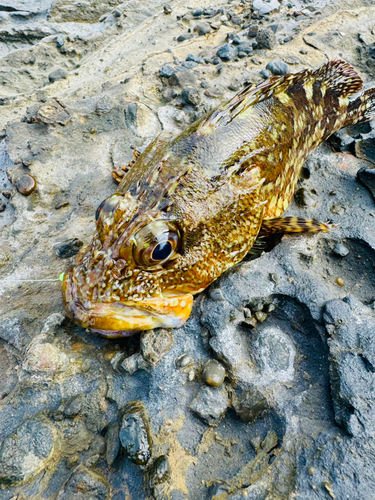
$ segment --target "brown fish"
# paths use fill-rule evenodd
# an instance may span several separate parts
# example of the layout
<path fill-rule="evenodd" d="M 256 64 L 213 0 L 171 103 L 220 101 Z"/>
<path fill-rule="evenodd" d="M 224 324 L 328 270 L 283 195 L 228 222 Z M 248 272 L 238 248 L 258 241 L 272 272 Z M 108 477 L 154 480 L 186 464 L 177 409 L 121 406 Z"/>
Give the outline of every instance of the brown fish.
<path fill-rule="evenodd" d="M 134 161 L 115 193 L 104 201 L 97 210 L 97 229 L 91 242 L 82 248 L 73 265 L 65 275 L 63 286 L 64 305 L 70 317 L 78 324 L 111 337 L 130 335 L 136 331 L 162 327 L 180 327 L 190 315 L 194 295 L 202 291 L 225 271 L 243 259 L 254 243 L 260 230 L 266 233 L 278 231 L 328 231 L 330 226 L 314 221 L 281 217 L 292 199 L 301 168 L 308 154 L 334 132 L 345 126 L 375 117 L 375 87 L 361 92 L 362 80 L 348 63 L 336 58 L 315 71 L 308 70 L 279 77 L 272 77 L 256 87 L 247 88 L 237 94 L 226 104 L 196 122 L 176 138 L 168 142 L 161 135 Z"/>

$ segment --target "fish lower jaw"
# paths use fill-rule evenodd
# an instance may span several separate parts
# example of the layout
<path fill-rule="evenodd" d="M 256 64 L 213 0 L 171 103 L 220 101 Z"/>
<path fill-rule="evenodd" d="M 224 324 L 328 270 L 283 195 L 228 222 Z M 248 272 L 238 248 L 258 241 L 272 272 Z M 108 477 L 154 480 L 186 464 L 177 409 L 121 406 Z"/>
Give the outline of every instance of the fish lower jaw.
<path fill-rule="evenodd" d="M 78 325 L 110 338 L 129 336 L 141 331 L 159 328 L 179 328 L 185 323 L 189 316 L 193 305 L 193 298 L 191 294 L 178 295 L 171 297 L 156 297 L 137 302 L 115 302 L 111 303 L 99 302 L 83 306 L 72 294 L 69 283 L 64 283 L 63 288 L 64 306 L 70 318 Z"/>

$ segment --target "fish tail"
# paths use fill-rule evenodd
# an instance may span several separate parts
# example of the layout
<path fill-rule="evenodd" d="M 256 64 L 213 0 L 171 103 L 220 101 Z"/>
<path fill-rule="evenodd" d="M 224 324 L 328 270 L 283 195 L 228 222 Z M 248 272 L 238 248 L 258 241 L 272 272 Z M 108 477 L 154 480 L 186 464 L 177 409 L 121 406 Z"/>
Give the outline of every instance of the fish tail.
<path fill-rule="evenodd" d="M 364 122 L 375 118 L 375 87 L 372 87 L 360 93 L 360 94 L 350 101 L 347 110 L 347 114 L 344 126 L 351 125 L 360 122 Z"/>

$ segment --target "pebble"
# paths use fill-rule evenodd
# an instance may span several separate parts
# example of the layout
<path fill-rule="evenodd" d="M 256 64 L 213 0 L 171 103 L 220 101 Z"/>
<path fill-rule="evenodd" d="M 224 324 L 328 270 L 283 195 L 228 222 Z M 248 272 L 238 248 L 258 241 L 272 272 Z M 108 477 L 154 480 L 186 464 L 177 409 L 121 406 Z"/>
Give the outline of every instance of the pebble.
<path fill-rule="evenodd" d="M 183 355 L 176 359 L 175 364 L 177 368 L 184 368 L 192 366 L 194 363 L 194 361 L 192 357 L 188 354 L 183 354 Z"/>
<path fill-rule="evenodd" d="M 198 33 L 199 36 L 202 36 L 211 33 L 212 30 L 210 25 L 208 23 L 204 22 L 198 22 L 195 26 L 193 31 Z"/>
<path fill-rule="evenodd" d="M 171 476 L 171 468 L 169 462 L 168 456 L 164 455 L 161 455 L 154 460 L 150 466 L 147 473 L 149 486 L 152 491 L 155 487 L 155 486 L 168 480 Z"/>
<path fill-rule="evenodd" d="M 231 22 L 235 25 L 236 25 L 240 26 L 242 23 L 242 18 L 239 16 L 232 16 L 231 18 Z"/>
<path fill-rule="evenodd" d="M 258 10 L 260 15 L 264 15 L 269 13 L 273 11 L 274 10 L 278 10 L 280 9 L 280 5 L 278 1 L 276 0 L 271 0 L 267 2 L 265 2 L 261 0 L 254 0 L 253 4 L 252 6 L 253 10 Z"/>
<path fill-rule="evenodd" d="M 208 361 L 205 366 L 203 372 L 203 378 L 206 383 L 211 386 L 216 387 L 221 386 L 224 381 L 226 373 L 224 367 L 221 363 L 216 360 L 212 359 L 213 360 Z"/>
<path fill-rule="evenodd" d="M 239 395 L 234 404 L 234 408 L 236 412 L 242 421 L 249 423 L 253 422 L 262 417 L 270 411 L 270 407 L 266 398 L 264 394 L 256 388 L 244 391 Z"/>
<path fill-rule="evenodd" d="M 229 42 L 231 41 L 234 45 L 239 45 L 241 43 L 237 33 L 228 33 L 226 37 L 226 41 Z"/>
<path fill-rule="evenodd" d="M 343 257 L 347 256 L 350 252 L 348 248 L 343 244 L 341 243 L 337 243 L 334 248 L 333 250 L 334 254 L 338 256 Z"/>
<path fill-rule="evenodd" d="M 273 75 L 284 75 L 288 73 L 289 73 L 289 69 L 288 64 L 278 60 L 274 60 L 276 61 L 269 62 L 266 67 Z"/>
<path fill-rule="evenodd" d="M 35 189 L 37 184 L 35 179 L 32 175 L 28 174 L 23 174 L 16 180 L 14 184 L 19 193 L 25 196 L 27 196 L 31 194 Z"/>
<path fill-rule="evenodd" d="M 243 52 L 247 55 L 251 54 L 253 49 L 252 48 L 252 43 L 245 41 L 246 42 L 241 42 L 237 47 L 237 48 L 239 52 Z"/>
<path fill-rule="evenodd" d="M 203 10 L 203 15 L 208 18 L 214 17 L 219 11 L 217 9 L 211 8 L 207 8 Z"/>
<path fill-rule="evenodd" d="M 267 314 L 266 313 L 262 311 L 259 311 L 255 313 L 255 316 L 258 322 L 263 322 L 267 318 Z"/>
<path fill-rule="evenodd" d="M 61 34 L 59 34 L 56 38 L 56 44 L 57 48 L 61 48 L 64 44 L 65 43 L 64 36 Z"/>
<path fill-rule="evenodd" d="M 67 71 L 62 68 L 58 68 L 60 69 L 55 70 L 48 75 L 48 78 L 51 83 L 55 83 L 54 82 L 59 80 L 66 79 L 67 77 Z"/>
<path fill-rule="evenodd" d="M 264 69 L 260 71 L 261 76 L 265 79 L 269 78 L 271 76 L 271 72 L 268 70 Z"/>
<path fill-rule="evenodd" d="M 187 58 L 186 56 L 186 61 L 192 61 L 197 63 L 198 64 L 204 64 L 204 60 L 203 59 L 192 54 L 188 54 Z"/>
<path fill-rule="evenodd" d="M 247 36 L 250 38 L 255 38 L 257 35 L 259 29 L 258 25 L 251 25 L 249 28 Z"/>
<path fill-rule="evenodd" d="M 121 444 L 126 454 L 132 462 L 138 465 L 146 465 L 151 457 L 152 447 L 152 443 L 148 421 L 145 408 L 141 401 L 134 401 L 126 405 L 119 436 Z"/>
<path fill-rule="evenodd" d="M 238 54 L 238 49 L 234 46 L 228 43 L 227 43 L 223 45 L 217 50 L 217 56 L 218 56 L 224 61 L 230 61 L 236 58 Z"/>
<path fill-rule="evenodd" d="M 164 14 L 168 15 L 172 13 L 172 9 L 170 5 L 167 4 L 163 6 L 163 8 Z"/>
<path fill-rule="evenodd" d="M 258 30 L 256 37 L 256 41 L 259 49 L 267 49 L 271 50 L 275 48 L 277 44 L 275 34 L 272 29 L 268 28 L 262 28 Z"/>
<path fill-rule="evenodd" d="M 140 348 L 144 359 L 150 364 L 155 365 L 162 359 L 173 346 L 174 342 L 172 333 L 166 329 L 158 329 L 156 330 L 151 330 L 142 332 L 140 342 Z"/>
<path fill-rule="evenodd" d="M 130 375 L 134 374 L 137 371 L 141 369 L 147 369 L 149 365 L 148 364 L 147 362 L 140 353 L 136 353 L 126 358 L 125 358 L 121 364 L 121 368 L 124 372 L 129 374 Z"/>
<path fill-rule="evenodd" d="M 76 238 L 71 239 L 57 243 L 52 247 L 56 255 L 60 258 L 64 259 L 72 257 L 78 253 L 80 249 L 83 245 L 82 241 Z"/>
<path fill-rule="evenodd" d="M 187 68 L 190 69 L 191 69 L 197 66 L 198 65 L 197 62 L 193 61 L 184 61 L 182 64 L 182 66 Z"/>
<path fill-rule="evenodd" d="M 341 277 L 337 277 L 336 279 L 336 283 L 341 287 L 344 286 L 344 281 Z"/>
<path fill-rule="evenodd" d="M 190 405 L 190 409 L 195 413 L 210 426 L 217 426 L 224 415 L 228 407 L 228 397 L 225 391 L 220 390 L 216 388 L 206 387 L 201 389 Z"/>
<path fill-rule="evenodd" d="M 170 78 L 174 73 L 175 75 L 175 69 L 171 66 L 167 64 L 166 64 L 159 69 L 159 74 L 161 77 Z"/>
<path fill-rule="evenodd" d="M 170 78 L 170 83 L 173 85 L 177 85 L 183 88 L 191 86 L 194 86 L 196 83 L 196 76 L 190 71 L 186 69 L 184 70 L 186 71 L 179 71 L 173 74 Z"/>
<path fill-rule="evenodd" d="M 195 17 L 198 17 L 202 15 L 203 13 L 203 9 L 198 9 L 193 12 L 192 11 L 192 15 Z"/>
<path fill-rule="evenodd" d="M 177 41 L 180 42 L 182 42 L 190 39 L 193 38 L 193 34 L 189 33 L 185 33 L 187 34 L 183 34 L 177 37 Z"/>
<path fill-rule="evenodd" d="M 188 88 L 184 88 L 181 95 L 183 100 L 188 104 L 195 106 L 198 106 L 200 102 L 200 96 L 199 92 L 196 88 L 190 87 Z"/>

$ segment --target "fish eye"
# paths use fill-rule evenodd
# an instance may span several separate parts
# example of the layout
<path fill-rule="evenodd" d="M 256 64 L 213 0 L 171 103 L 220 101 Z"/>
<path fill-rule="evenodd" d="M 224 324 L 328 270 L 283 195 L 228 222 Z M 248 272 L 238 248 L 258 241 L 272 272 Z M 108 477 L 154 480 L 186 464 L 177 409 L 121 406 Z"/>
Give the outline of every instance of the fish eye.
<path fill-rule="evenodd" d="M 138 231 L 134 238 L 135 244 L 133 248 L 133 255 L 137 264 L 146 267 L 150 267 L 162 264 L 170 259 L 175 254 L 178 249 L 180 241 L 180 235 L 178 229 L 173 225 L 164 221 L 155 221 L 148 224 Z"/>

